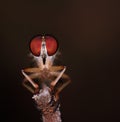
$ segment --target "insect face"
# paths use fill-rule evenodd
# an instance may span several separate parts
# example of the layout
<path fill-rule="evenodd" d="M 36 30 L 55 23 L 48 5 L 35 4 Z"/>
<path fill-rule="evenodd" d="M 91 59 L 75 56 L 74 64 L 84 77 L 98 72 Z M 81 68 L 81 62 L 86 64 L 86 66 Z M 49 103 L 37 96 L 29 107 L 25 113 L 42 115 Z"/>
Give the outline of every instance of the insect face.
<path fill-rule="evenodd" d="M 33 38 L 30 42 L 30 50 L 34 56 L 42 58 L 43 62 L 44 65 L 46 62 L 47 57 L 53 56 L 56 52 L 58 48 L 58 44 L 55 38 L 51 36 L 49 36 L 45 35 L 47 36 L 37 36 Z"/>

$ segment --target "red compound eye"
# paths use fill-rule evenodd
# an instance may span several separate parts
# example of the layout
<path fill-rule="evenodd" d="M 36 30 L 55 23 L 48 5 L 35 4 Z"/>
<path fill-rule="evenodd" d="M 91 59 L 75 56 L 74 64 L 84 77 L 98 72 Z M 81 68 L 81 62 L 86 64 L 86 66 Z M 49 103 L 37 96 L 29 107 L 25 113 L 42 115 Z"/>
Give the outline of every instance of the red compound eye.
<path fill-rule="evenodd" d="M 36 36 L 38 37 L 33 38 L 30 43 L 30 49 L 33 54 L 33 55 L 38 56 L 40 55 L 41 48 L 42 38 L 41 36 Z"/>
<path fill-rule="evenodd" d="M 54 38 L 50 36 L 45 36 L 46 46 L 48 55 L 51 56 L 55 54 L 58 48 L 58 44 L 55 38 Z"/>
<path fill-rule="evenodd" d="M 46 44 L 47 54 L 50 56 L 54 55 L 56 52 L 58 48 L 58 44 L 56 40 L 56 39 L 51 36 L 44 36 L 44 37 Z M 42 42 L 43 40 L 42 36 L 37 36 L 33 38 L 30 43 L 30 50 L 34 56 L 40 56 Z"/>

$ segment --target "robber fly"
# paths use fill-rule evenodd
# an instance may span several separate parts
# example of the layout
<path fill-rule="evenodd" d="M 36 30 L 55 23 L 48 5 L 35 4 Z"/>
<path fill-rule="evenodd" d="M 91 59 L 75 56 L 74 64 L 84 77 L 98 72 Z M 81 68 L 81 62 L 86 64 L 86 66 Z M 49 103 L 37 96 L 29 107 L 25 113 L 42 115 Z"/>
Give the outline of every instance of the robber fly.
<path fill-rule="evenodd" d="M 40 90 L 40 84 L 44 84 L 43 83 L 47 84 L 50 89 L 53 90 L 56 86 L 57 83 L 62 81 L 60 79 L 64 80 L 63 81 L 58 87 L 54 95 L 55 95 L 55 99 L 58 100 L 59 98 L 59 94 L 63 89 L 63 88 L 67 86 L 71 81 L 68 75 L 64 73 L 66 69 L 66 66 L 53 66 L 54 60 L 58 50 L 58 43 L 56 39 L 53 36 L 47 35 L 44 36 L 38 35 L 31 39 L 30 44 L 31 45 L 29 45 L 31 53 L 35 60 L 37 65 L 36 67 L 28 68 L 22 70 L 22 74 L 24 75 L 23 85 L 31 92 L 34 94 L 38 91 Z M 34 80 L 37 79 L 38 79 L 39 83 Z M 30 85 L 31 83 L 31 87 Z"/>

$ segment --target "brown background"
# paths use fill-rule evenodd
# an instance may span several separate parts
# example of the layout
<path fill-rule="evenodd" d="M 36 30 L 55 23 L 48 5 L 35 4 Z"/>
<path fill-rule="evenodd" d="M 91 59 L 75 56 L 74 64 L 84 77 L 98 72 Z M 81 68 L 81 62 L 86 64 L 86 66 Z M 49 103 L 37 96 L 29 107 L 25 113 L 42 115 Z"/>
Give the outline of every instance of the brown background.
<path fill-rule="evenodd" d="M 29 67 L 31 63 L 31 59 L 28 57 L 29 51 L 28 47 L 29 41 L 31 37 L 37 34 L 51 34 L 55 36 L 58 40 L 60 45 L 60 50 L 62 54 L 61 59 L 63 64 L 67 66 L 67 72 L 70 76 L 72 80 L 72 84 L 69 85 L 61 94 L 61 110 L 62 114 L 63 122 L 109 122 L 113 121 L 114 122 L 120 120 L 120 110 L 119 112 L 120 104 L 120 49 L 120 8 L 119 3 L 115 0 L 100 0 L 102 1 L 94 0 L 23 0 L 8 0 L 6 1 L 1 1 L 0 6 L 0 51 L 1 55 L 0 60 L 0 72 L 1 70 L 0 81 L 0 110 L 1 114 L 0 116 L 4 115 L 3 121 L 20 122 L 41 122 L 41 117 L 40 112 L 36 109 L 35 105 L 31 98 L 32 96 L 27 90 L 23 88 L 21 84 L 23 77 L 21 73 L 21 69 L 25 67 Z"/>

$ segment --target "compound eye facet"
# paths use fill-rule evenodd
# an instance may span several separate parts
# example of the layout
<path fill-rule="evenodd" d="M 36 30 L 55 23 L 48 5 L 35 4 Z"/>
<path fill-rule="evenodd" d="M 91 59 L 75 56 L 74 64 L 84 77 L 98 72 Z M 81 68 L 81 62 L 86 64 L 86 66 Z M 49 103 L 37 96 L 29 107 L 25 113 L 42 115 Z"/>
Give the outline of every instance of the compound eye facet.
<path fill-rule="evenodd" d="M 30 49 L 33 55 L 36 56 L 40 56 L 41 46 L 42 41 L 42 37 L 40 36 L 36 36 L 38 37 L 33 38 L 30 43 Z"/>
<path fill-rule="evenodd" d="M 55 54 L 58 48 L 58 44 L 55 38 L 54 38 L 50 36 L 45 36 L 46 45 L 47 53 L 50 57 L 51 56 Z"/>

